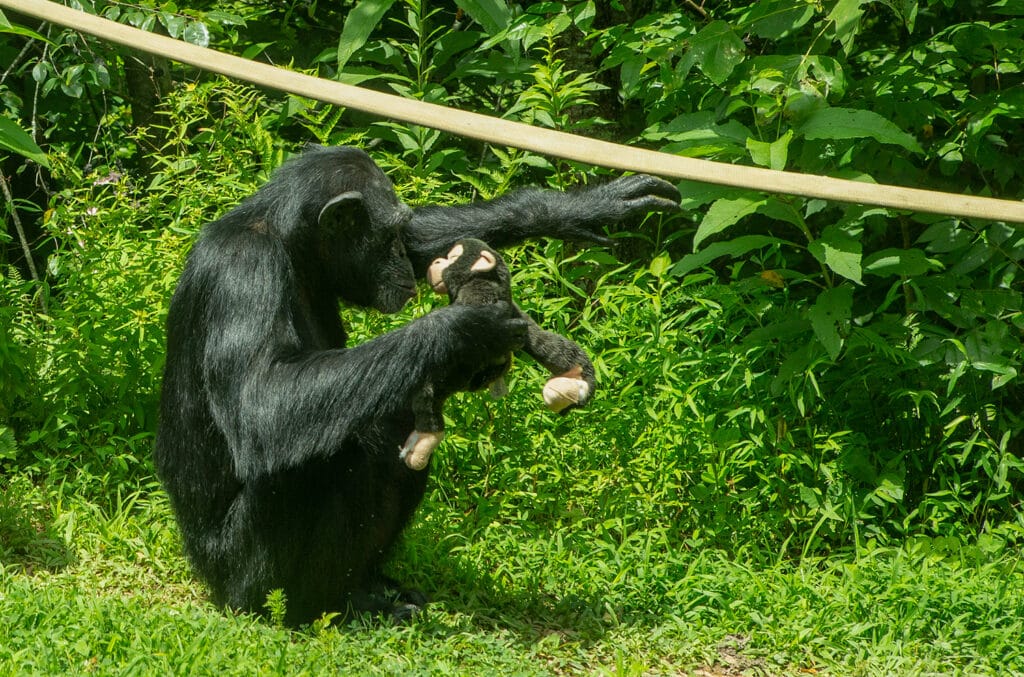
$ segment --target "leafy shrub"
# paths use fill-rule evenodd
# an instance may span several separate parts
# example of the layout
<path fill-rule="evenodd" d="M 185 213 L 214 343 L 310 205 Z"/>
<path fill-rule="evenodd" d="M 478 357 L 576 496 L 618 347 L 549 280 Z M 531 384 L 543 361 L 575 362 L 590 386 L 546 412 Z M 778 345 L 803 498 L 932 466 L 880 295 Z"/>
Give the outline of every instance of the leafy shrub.
<path fill-rule="evenodd" d="M 686 184 L 683 215 L 624 226 L 614 254 L 553 243 L 530 244 L 513 253 L 520 299 L 547 325 L 575 336 L 593 353 L 605 388 L 586 416 L 550 421 L 526 388 L 497 405 L 461 395 L 450 409 L 458 435 L 450 476 L 437 480 L 442 496 L 454 496 L 464 481 L 479 499 L 501 486 L 510 507 L 540 519 L 618 520 L 617 534 L 673 520 L 672 543 L 801 552 L 911 534 L 962 536 L 981 532 L 1016 541 L 1024 527 L 1020 397 L 1022 235 L 1015 227 Z M 962 6 L 942 0 L 896 3 L 763 1 L 719 4 L 550 2 L 521 8 L 489 1 L 434 5 L 424 0 L 362 0 L 340 21 L 333 8 L 229 6 L 227 13 L 172 8 L 164 4 L 104 5 L 100 11 L 183 34 L 206 25 L 211 43 L 255 55 L 295 55 L 297 66 L 415 97 L 632 142 L 690 156 L 981 194 L 1020 195 L 1022 20 L 1005 0 Z M 124 478 L 146 458 L 161 360 L 163 312 L 181 257 L 196 229 L 251 191 L 290 150 L 313 138 L 322 143 L 369 142 L 410 203 L 445 203 L 495 195 L 524 182 L 570 187 L 580 180 L 576 165 L 489 147 L 408 125 L 368 121 L 360 114 L 176 72 L 158 115 L 134 134 L 126 117 L 118 48 L 104 47 L 101 60 L 73 71 L 83 38 L 63 33 L 52 47 L 11 51 L 11 78 L 30 78 L 43 106 L 0 82 L 8 114 L 41 122 L 51 141 L 56 198 L 38 208 L 51 247 L 45 284 L 28 283 L 5 267 L 0 310 L 0 459 Z M 367 338 L 433 307 L 425 298 L 405 315 L 349 314 L 354 341 Z M 542 377 L 528 364 L 515 379 L 526 385 Z M 585 479 L 566 485 L 566 467 Z"/>
<path fill-rule="evenodd" d="M 11 271 L 0 280 L 4 296 L 0 311 L 7 320 L 0 334 L 0 355 L 6 387 L 0 405 L 0 422 L 9 422 L 4 439 L 17 437 L 17 443 L 4 444 L 0 458 L 15 459 L 49 473 L 77 472 L 83 487 L 94 481 L 115 484 L 149 472 L 149 460 L 164 353 L 164 321 L 167 305 L 189 244 L 202 223 L 218 216 L 261 182 L 285 154 L 264 129 L 258 113 L 267 104 L 251 90 L 218 82 L 180 88 L 168 101 L 167 155 L 158 158 L 160 170 L 145 184 L 146 176 L 119 171 L 115 165 L 100 166 L 85 174 L 67 158 L 51 154 L 55 175 L 75 188 L 59 192 L 46 212 L 44 225 L 53 249 L 48 259 L 46 288 L 24 282 Z M 33 294 L 49 293 L 49 314 L 41 315 L 36 308 Z"/>

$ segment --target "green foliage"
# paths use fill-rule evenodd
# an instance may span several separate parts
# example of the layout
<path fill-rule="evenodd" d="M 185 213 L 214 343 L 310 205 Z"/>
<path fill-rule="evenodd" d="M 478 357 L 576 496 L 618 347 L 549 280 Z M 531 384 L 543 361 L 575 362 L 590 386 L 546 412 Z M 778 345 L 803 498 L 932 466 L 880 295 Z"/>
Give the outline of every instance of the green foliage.
<path fill-rule="evenodd" d="M 267 596 L 265 607 L 270 619 L 271 623 L 279 627 L 284 627 L 287 610 L 287 598 L 283 590 L 276 589 L 269 592 Z"/>
<path fill-rule="evenodd" d="M 742 516 L 743 523 L 718 524 L 698 510 L 685 515 L 724 548 L 730 531 L 750 532 L 751 543 L 811 550 L 917 533 L 948 534 L 979 528 L 1013 541 L 1022 525 L 1015 493 L 1023 486 L 1019 394 L 1021 306 L 1019 283 L 1024 239 L 1015 227 L 685 185 L 686 206 L 701 218 L 654 219 L 623 242 L 619 255 L 529 248 L 520 271 L 545 271 L 538 286 L 521 280 L 545 320 L 587 330 L 604 380 L 629 383 L 622 396 L 657 393 L 652 440 L 639 432 L 649 411 L 597 411 L 614 436 L 670 449 L 687 441 L 719 460 L 664 472 L 718 505 L 712 513 Z M 340 40 L 311 61 L 341 78 L 383 83 L 406 96 L 488 110 L 557 128 L 621 133 L 677 153 L 806 171 L 987 193 L 1015 185 L 1021 108 L 1019 17 L 995 2 L 981 21 L 940 2 L 880 3 L 777 0 L 719 6 L 706 17 L 688 7 L 658 6 L 652 14 L 614 23 L 591 2 L 545 3 L 520 9 L 489 2 L 460 2 L 458 11 L 423 0 L 361 1 L 345 14 Z M 27 283 L 11 269 L 5 274 L 3 426 L 14 435 L 3 458 L 37 464 L 58 456 L 85 474 L 130 475 L 144 461 L 158 382 L 162 313 L 182 252 L 195 229 L 257 186 L 285 156 L 284 137 L 338 144 L 373 138 L 402 193 L 413 202 L 451 202 L 455 189 L 490 198 L 527 179 L 566 188 L 575 182 L 573 166 L 503 149 L 480 150 L 431 130 L 383 121 L 351 130 L 352 112 L 202 79 L 173 88 L 150 127 L 96 144 L 92 173 L 79 170 L 81 145 L 55 155 L 59 199 L 39 210 L 49 246 L 44 287 Z M 107 122 L 127 128 L 118 111 L 118 52 L 104 62 L 75 62 L 81 36 L 53 33 L 36 59 L 12 60 L 12 73 L 30 77 L 43 101 L 58 95 L 104 102 Z M 300 17 L 232 5 L 214 11 L 147 4 L 102 6 L 104 16 L 182 36 L 202 23 L 214 43 L 237 46 L 245 31 Z M 80 131 L 93 112 L 52 109 L 48 118 Z M 366 338 L 405 319 L 358 319 L 354 335 Z M 140 153 L 137 139 L 158 139 L 161 145 L 143 164 L 125 165 Z M 314 26 L 333 17 L 312 7 L 302 20 Z M 24 98 L 4 98 L 15 118 L 25 111 Z M 694 438 L 691 415 L 715 433 Z M 54 307 L 45 318 L 32 307 L 41 296 Z M 611 308 L 621 309 L 613 329 L 600 328 Z M 571 280 L 552 266 L 574 264 Z"/>
<path fill-rule="evenodd" d="M 0 647 L 0 665 L 37 672 L 336 671 L 342 666 L 392 673 L 427 664 L 437 672 L 667 672 L 716 662 L 756 673 L 830 668 L 838 673 L 946 672 L 995 674 L 1022 670 L 1019 545 L 1024 538 L 1021 367 L 1023 232 L 1019 227 L 685 183 L 683 214 L 613 227 L 614 249 L 534 242 L 508 252 L 520 304 L 544 326 L 575 338 L 593 355 L 601 389 L 587 410 L 556 418 L 540 404 L 545 370 L 527 360 L 515 363 L 505 401 L 460 393 L 447 407 L 449 437 L 436 456 L 431 491 L 395 563 L 396 572 L 428 589 L 440 610 L 401 630 L 355 624 L 338 635 L 327 617 L 302 635 L 207 607 L 182 558 L 170 515 L 148 466 L 163 353 L 163 317 L 182 259 L 199 227 L 237 203 L 303 142 L 369 144 L 407 202 L 445 204 L 496 196 L 525 182 L 570 188 L 592 169 L 238 85 L 169 64 L 147 66 L 160 92 L 143 94 L 127 74 L 135 56 L 68 31 L 1 25 L 0 144 L 15 200 L 6 207 L 30 228 L 25 244 L 6 226 L 0 233 L 0 618 L 11 639 Z M 339 3 L 96 4 L 103 16 L 236 52 L 421 99 L 696 157 L 879 182 L 1021 199 L 1024 104 L 1024 15 L 1008 0 L 890 2 L 775 0 L 712 3 L 546 2 L 522 7 L 499 1 L 362 0 Z M 439 301 L 425 292 L 410 309 L 393 317 L 345 310 L 352 342 L 363 341 L 431 310 Z M 34 250 L 42 275 L 33 281 L 19 258 L 22 243 Z M 42 157 L 24 140 L 31 128 L 51 171 L 37 172 Z M 287 601 L 271 596 L 270 615 L 281 617 Z"/>
<path fill-rule="evenodd" d="M 167 130 L 167 156 L 159 159 L 159 170 L 142 185 L 139 178 L 105 165 L 85 174 L 66 157 L 53 155 L 55 175 L 74 187 L 63 190 L 46 213 L 43 225 L 53 247 L 47 262 L 47 286 L 40 289 L 22 280 L 13 267 L 5 267 L 0 279 L 0 315 L 5 321 L 0 329 L 0 386 L 0 421 L 17 439 L 4 446 L 0 459 L 13 460 L 45 473 L 74 471 L 83 488 L 93 482 L 111 487 L 148 471 L 164 347 L 163 317 L 188 244 L 200 225 L 226 210 L 266 177 L 285 155 L 264 128 L 263 99 L 248 89 L 216 83 L 182 87 L 167 103 L 172 123 Z M 40 315 L 34 308 L 34 293 L 49 294 L 49 315 Z"/>
<path fill-rule="evenodd" d="M 1020 538 L 1019 505 L 1013 497 L 1023 485 L 1019 407 L 1019 372 L 1022 353 L 1019 280 L 1024 234 L 1014 227 L 754 195 L 704 188 L 692 191 L 691 207 L 707 206 L 688 251 L 673 250 L 672 274 L 681 280 L 708 265 L 732 287 L 721 323 L 739 323 L 741 343 L 732 350 L 750 374 L 733 394 L 756 412 L 730 453 L 782 444 L 804 458 L 786 480 L 800 495 L 780 506 L 792 519 L 806 508 L 818 516 L 811 540 L 816 547 L 849 539 L 854 531 L 957 533 L 965 524 Z M 991 23 L 961 22 L 946 2 L 891 4 L 909 48 L 892 49 L 885 7 L 854 1 L 817 8 L 809 3 L 767 0 L 718 13 L 719 19 L 698 27 L 682 10 L 596 32 L 596 39 L 609 50 L 605 65 L 622 73 L 621 95 L 641 101 L 648 125 L 642 136 L 676 152 L 727 159 L 748 157 L 757 165 L 986 193 L 1007 186 L 1020 164 L 1012 160 L 1023 111 L 1019 105 L 1020 20 L 995 18 Z M 764 40 L 734 55 L 726 38 L 709 51 L 702 33 L 727 35 L 723 20 Z M 710 89 L 693 77 L 695 68 L 718 88 Z M 969 131 L 976 125 L 994 132 L 983 139 Z M 969 170 L 962 165 L 967 154 L 975 159 Z M 679 36 L 693 36 L 680 49 Z"/>

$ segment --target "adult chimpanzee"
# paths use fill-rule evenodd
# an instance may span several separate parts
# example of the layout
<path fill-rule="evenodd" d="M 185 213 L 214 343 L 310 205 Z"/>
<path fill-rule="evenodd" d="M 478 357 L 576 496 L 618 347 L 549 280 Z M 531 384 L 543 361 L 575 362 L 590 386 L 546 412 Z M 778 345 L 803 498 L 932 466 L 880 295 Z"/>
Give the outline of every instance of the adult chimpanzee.
<path fill-rule="evenodd" d="M 383 594 L 396 588 L 380 572 L 386 556 L 423 496 L 427 472 L 410 470 L 396 453 L 414 427 L 411 399 L 429 381 L 478 369 L 524 344 L 526 324 L 498 306 L 450 305 L 358 346 L 347 348 L 338 301 L 394 313 L 415 293 L 415 279 L 459 238 L 476 237 L 499 247 L 537 236 L 601 240 L 593 229 L 635 213 L 674 208 L 679 194 L 671 184 L 645 175 L 630 176 L 570 194 L 528 189 L 491 202 L 458 207 L 410 209 L 398 200 L 388 179 L 364 152 L 351 148 L 314 148 L 282 166 L 268 183 L 223 217 L 206 225 L 192 250 L 173 297 L 168 318 L 168 342 L 155 461 L 180 526 L 187 555 L 219 605 L 259 612 L 270 590 L 284 589 L 288 623 L 305 623 L 328 611 L 373 610 L 404 617 L 424 602 L 420 594 Z"/>

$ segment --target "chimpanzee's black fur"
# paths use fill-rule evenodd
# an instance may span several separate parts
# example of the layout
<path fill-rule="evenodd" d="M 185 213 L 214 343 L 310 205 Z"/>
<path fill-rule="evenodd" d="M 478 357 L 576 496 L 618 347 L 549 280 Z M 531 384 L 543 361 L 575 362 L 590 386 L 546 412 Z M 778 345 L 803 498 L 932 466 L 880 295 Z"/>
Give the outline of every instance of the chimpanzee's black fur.
<path fill-rule="evenodd" d="M 423 602 L 420 594 L 387 598 L 378 593 L 387 586 L 380 567 L 422 497 L 427 473 L 407 469 L 395 452 L 413 428 L 412 397 L 428 380 L 475 369 L 524 344 L 525 321 L 507 318 L 497 307 L 451 305 L 351 349 L 339 313 L 339 302 L 397 312 L 414 293 L 416 275 L 460 238 L 477 237 L 500 247 L 537 236 L 601 240 L 592 229 L 634 213 L 672 208 L 679 197 L 672 185 L 648 176 L 631 176 L 573 193 L 525 190 L 491 202 L 460 207 L 411 209 L 399 202 L 388 179 L 364 152 L 351 148 L 315 148 L 284 165 L 267 184 L 225 216 L 205 226 L 188 259 L 169 308 L 167 353 L 155 458 L 158 473 L 172 501 L 190 561 L 211 589 L 216 604 L 260 612 L 271 589 L 284 589 L 288 623 L 306 623 L 324 612 L 365 609 L 404 614 Z"/>

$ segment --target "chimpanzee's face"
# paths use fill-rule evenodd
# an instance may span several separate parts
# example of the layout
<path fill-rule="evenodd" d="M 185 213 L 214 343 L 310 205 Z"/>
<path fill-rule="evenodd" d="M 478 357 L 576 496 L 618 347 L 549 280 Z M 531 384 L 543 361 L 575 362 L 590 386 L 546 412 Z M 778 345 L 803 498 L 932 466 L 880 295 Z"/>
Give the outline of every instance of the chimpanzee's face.
<path fill-rule="evenodd" d="M 408 300 L 416 295 L 416 281 L 412 265 L 406 253 L 401 235 L 408 218 L 404 218 L 399 225 L 393 227 L 375 228 L 374 237 L 373 253 L 365 260 L 364 273 L 372 288 L 372 298 L 367 305 L 386 313 L 396 312 L 402 308 Z M 402 205 L 410 215 L 412 211 Z"/>
<path fill-rule="evenodd" d="M 503 278 L 501 274 L 505 267 L 499 255 L 482 241 L 474 239 L 465 239 L 456 243 L 445 257 L 436 259 L 429 266 L 426 275 L 427 281 L 438 294 L 448 293 L 452 299 L 457 297 L 462 287 L 472 279 L 492 279 L 498 284 L 504 286 L 508 284 L 507 276 Z"/>
<path fill-rule="evenodd" d="M 342 300 L 355 305 L 375 308 L 383 312 L 397 312 L 417 292 L 413 268 L 402 241 L 402 233 L 412 216 L 412 210 L 398 200 L 389 180 L 378 170 L 360 178 L 359 190 L 348 191 L 332 198 L 322 210 L 320 220 L 323 261 L 329 268 L 329 278 L 333 280 L 335 291 Z"/>

